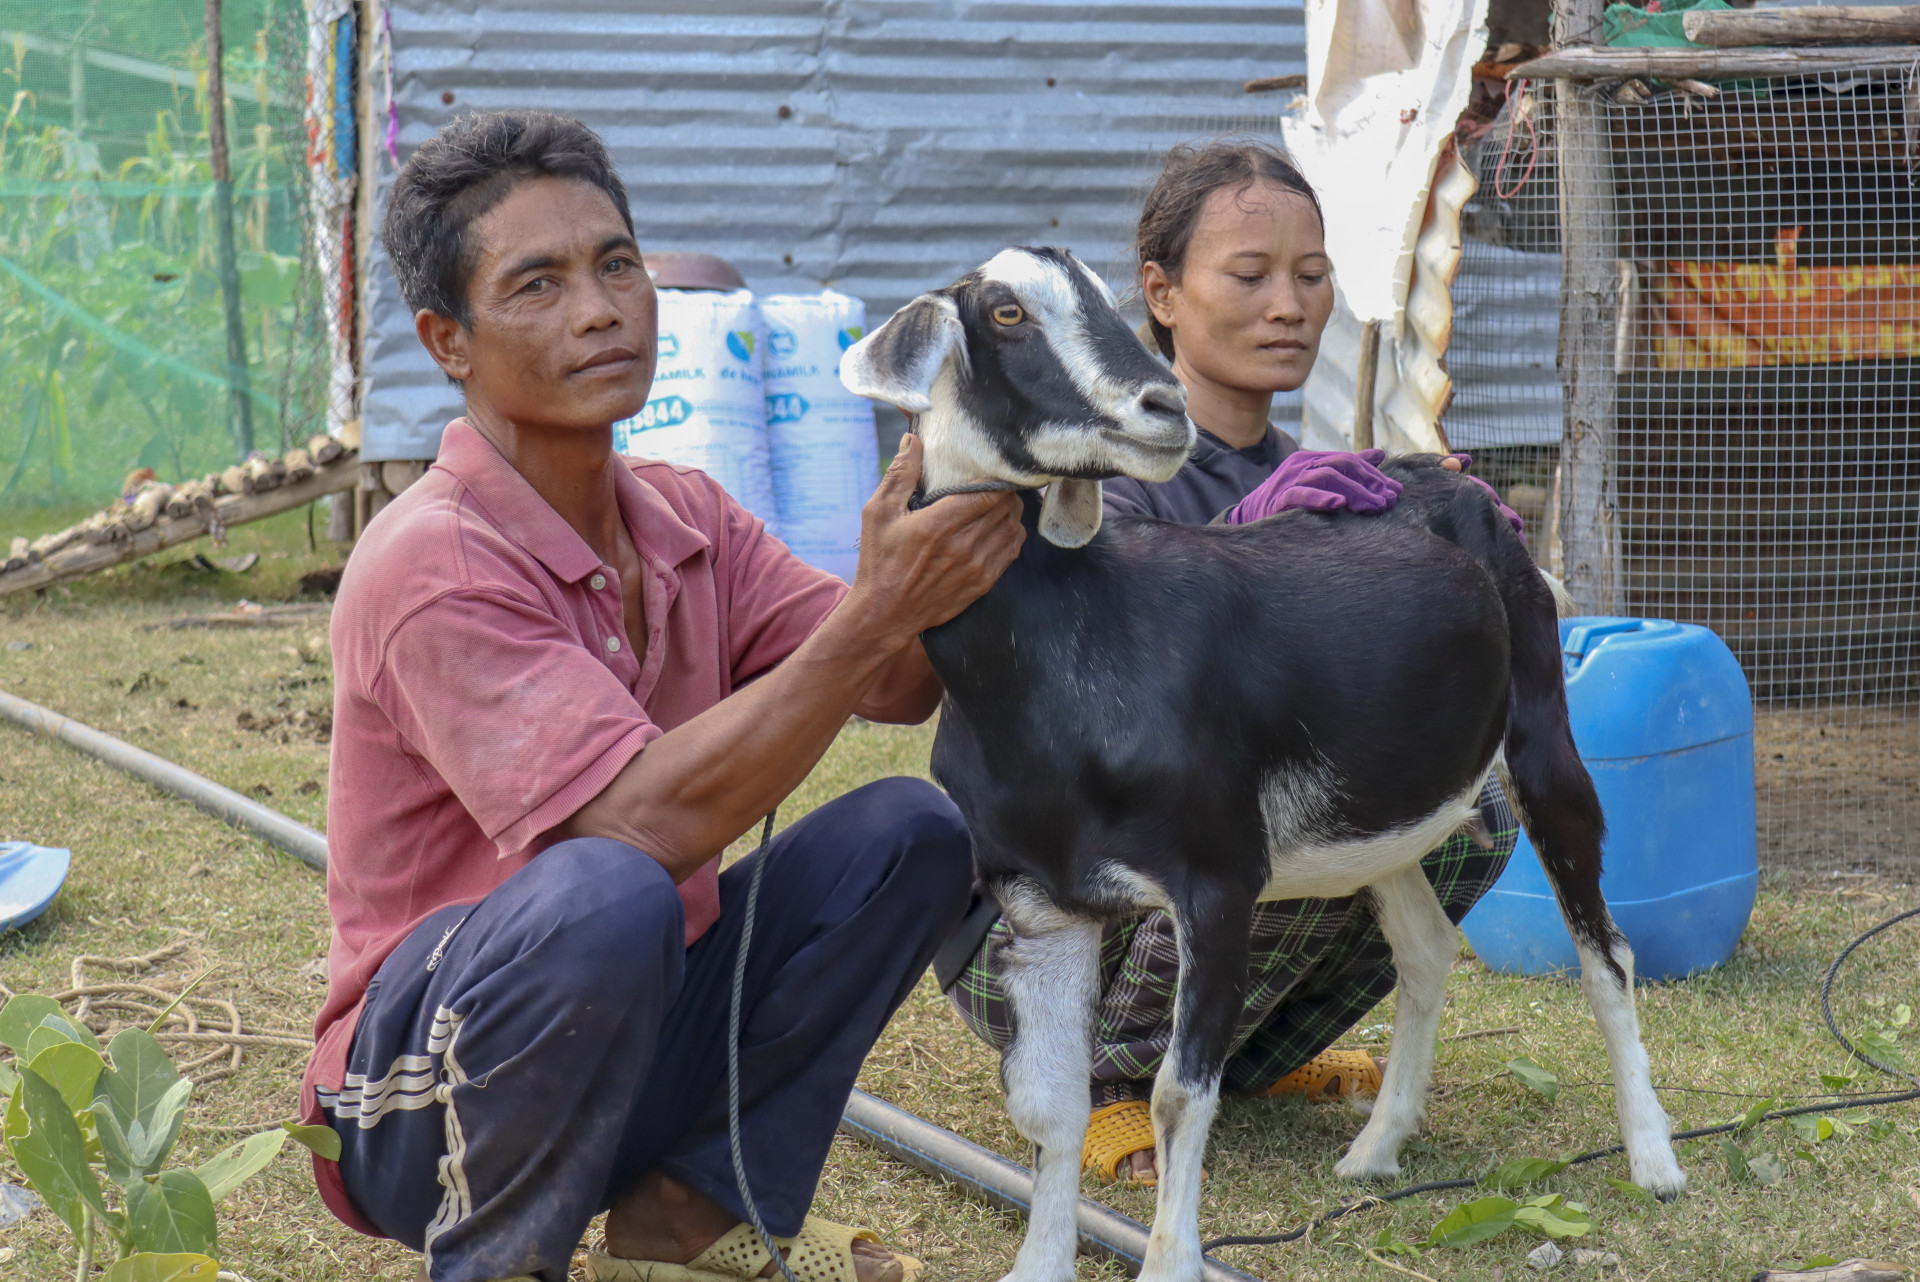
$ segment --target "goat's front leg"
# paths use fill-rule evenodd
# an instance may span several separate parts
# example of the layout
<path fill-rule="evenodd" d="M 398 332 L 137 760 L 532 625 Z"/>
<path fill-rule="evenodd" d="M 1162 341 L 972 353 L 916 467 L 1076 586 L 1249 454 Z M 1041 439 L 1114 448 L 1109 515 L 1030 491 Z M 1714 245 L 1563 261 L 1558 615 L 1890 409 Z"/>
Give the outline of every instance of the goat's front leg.
<path fill-rule="evenodd" d="M 1394 1026 L 1382 1089 L 1368 1121 L 1334 1169 L 1339 1176 L 1360 1181 L 1399 1174 L 1399 1149 L 1419 1130 L 1430 1080 L 1447 975 L 1458 950 L 1458 935 L 1418 864 L 1403 868 L 1369 887 L 1377 919 L 1393 953 L 1396 977 Z"/>
<path fill-rule="evenodd" d="M 1244 1003 L 1251 924 L 1251 897 L 1216 891 L 1204 903 L 1189 902 L 1172 909 L 1180 960 L 1174 1024 L 1168 1050 L 1156 1078 L 1151 1107 L 1159 1175 L 1155 1216 L 1139 1282 L 1200 1282 L 1204 1268 L 1197 1220 L 1205 1150 L 1217 1107 L 1222 1071 Z"/>
<path fill-rule="evenodd" d="M 1003 979 L 1013 1016 L 1014 1039 L 1003 1057 L 1002 1073 L 1010 1116 L 1021 1134 L 1035 1145 L 1035 1180 L 1027 1233 L 1006 1282 L 1072 1282 L 1077 1244 L 1076 1216 L 1082 1150 L 1090 1112 L 1091 1024 L 1099 993 L 1099 925 L 1061 912 L 1032 891 L 1001 889 L 998 896 L 1015 939 L 1002 953 Z"/>

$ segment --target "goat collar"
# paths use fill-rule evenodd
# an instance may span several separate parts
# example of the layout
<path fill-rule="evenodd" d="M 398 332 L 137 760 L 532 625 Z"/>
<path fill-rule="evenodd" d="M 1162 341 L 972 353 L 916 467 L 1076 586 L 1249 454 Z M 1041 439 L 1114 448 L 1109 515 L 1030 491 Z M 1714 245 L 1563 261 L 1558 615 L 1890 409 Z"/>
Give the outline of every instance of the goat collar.
<path fill-rule="evenodd" d="M 1074 478 L 1060 478 L 1047 485 L 1038 528 L 1048 542 L 1063 548 L 1079 548 L 1089 542 L 1100 527 L 1103 514 L 1102 490 L 1099 482 Z M 950 487 L 930 493 L 918 490 L 908 504 L 911 510 L 919 510 L 943 498 L 958 494 L 992 492 L 1028 492 L 1039 487 L 1022 486 L 1004 480 L 983 480 Z"/>

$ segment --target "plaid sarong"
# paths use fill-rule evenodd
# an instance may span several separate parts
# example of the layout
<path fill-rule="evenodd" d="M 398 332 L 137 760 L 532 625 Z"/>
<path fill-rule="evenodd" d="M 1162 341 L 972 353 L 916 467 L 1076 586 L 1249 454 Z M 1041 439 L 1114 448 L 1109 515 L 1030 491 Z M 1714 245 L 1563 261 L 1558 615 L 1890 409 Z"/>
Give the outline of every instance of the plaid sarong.
<path fill-rule="evenodd" d="M 1260 1092 L 1331 1045 L 1391 992 L 1395 982 L 1391 951 L 1370 909 L 1357 897 L 1267 902 L 1254 907 L 1247 1000 L 1225 1070 L 1223 1089 Z M 1171 1036 L 1179 957 L 1170 918 L 1161 910 L 1107 927 L 1101 945 L 1103 992 L 1095 1017 L 1092 1087 L 1096 1104 L 1148 1097 Z M 1449 917 L 1457 924 L 1498 878 L 1517 842 L 1518 826 L 1497 779 L 1490 778 L 1479 804 L 1484 833 L 1458 832 L 1423 859 L 1421 865 Z M 970 1029 L 1003 1053 L 1012 1040 L 1012 1017 L 999 976 L 997 954 L 1011 939 L 1011 930 L 1001 919 L 948 994 Z"/>

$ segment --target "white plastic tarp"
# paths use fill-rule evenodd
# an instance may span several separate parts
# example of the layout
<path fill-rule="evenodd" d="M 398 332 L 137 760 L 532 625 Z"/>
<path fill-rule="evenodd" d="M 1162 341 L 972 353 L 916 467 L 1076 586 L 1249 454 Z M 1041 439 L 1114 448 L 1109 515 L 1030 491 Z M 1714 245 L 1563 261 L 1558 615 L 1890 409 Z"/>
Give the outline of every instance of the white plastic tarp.
<path fill-rule="evenodd" d="M 1308 93 L 1282 127 L 1288 146 L 1318 191 L 1326 216 L 1327 245 L 1348 306 L 1358 320 L 1396 321 L 1404 306 L 1434 169 L 1472 92 L 1471 69 L 1486 43 L 1487 0 L 1305 0 Z"/>

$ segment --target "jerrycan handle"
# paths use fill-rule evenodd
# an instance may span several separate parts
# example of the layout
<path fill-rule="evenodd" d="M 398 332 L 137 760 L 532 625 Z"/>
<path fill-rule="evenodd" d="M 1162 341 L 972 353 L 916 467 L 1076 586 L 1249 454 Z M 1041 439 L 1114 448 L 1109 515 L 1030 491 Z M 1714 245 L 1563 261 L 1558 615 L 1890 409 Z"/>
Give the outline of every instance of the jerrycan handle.
<path fill-rule="evenodd" d="M 1573 677 L 1590 650 L 1606 637 L 1640 630 L 1645 621 L 1638 619 L 1615 619 L 1602 623 L 1586 624 L 1571 628 L 1563 647 L 1565 676 Z"/>

